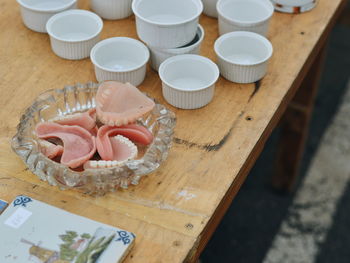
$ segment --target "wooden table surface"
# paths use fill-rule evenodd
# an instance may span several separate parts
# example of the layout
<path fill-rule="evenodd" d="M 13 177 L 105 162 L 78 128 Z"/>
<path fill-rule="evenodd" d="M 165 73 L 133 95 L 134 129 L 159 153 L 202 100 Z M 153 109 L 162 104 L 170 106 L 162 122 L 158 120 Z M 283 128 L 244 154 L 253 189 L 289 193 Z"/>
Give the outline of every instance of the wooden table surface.
<path fill-rule="evenodd" d="M 71 61 L 58 58 L 51 50 L 48 35 L 33 32 L 22 24 L 19 7 L 15 1 L 0 0 L 0 81 L 0 104 L 2 108 L 0 112 L 0 198 L 10 202 L 18 194 L 25 194 L 77 214 L 134 232 L 137 236 L 136 243 L 125 262 L 178 262 L 194 260 L 202 250 L 263 148 L 268 137 L 285 110 L 325 41 L 337 15 L 346 0 L 320 0 L 316 8 L 308 13 L 297 15 L 274 13 L 268 36 L 274 47 L 274 54 L 270 62 L 267 76 L 258 84 L 237 85 L 220 78 L 216 88 L 214 100 L 206 107 L 196 110 L 178 110 L 168 105 L 178 115 L 174 142 L 167 160 L 158 171 L 143 178 L 139 185 L 100 197 L 87 196 L 74 190 L 63 191 L 40 180 L 30 172 L 10 148 L 10 141 L 15 132 L 15 128 L 23 111 L 37 95 L 50 88 L 61 88 L 66 84 L 84 83 L 95 79 L 93 67 L 89 59 Z M 136 37 L 134 17 L 118 21 L 105 21 L 101 39 L 117 36 Z M 200 22 L 205 28 L 205 37 L 200 54 L 216 61 L 212 45 L 218 36 L 217 20 L 202 15 Z M 157 74 L 149 68 L 145 81 L 139 88 L 166 104 L 161 94 L 161 83 Z M 89 9 L 88 1 L 80 1 L 79 8 Z"/>

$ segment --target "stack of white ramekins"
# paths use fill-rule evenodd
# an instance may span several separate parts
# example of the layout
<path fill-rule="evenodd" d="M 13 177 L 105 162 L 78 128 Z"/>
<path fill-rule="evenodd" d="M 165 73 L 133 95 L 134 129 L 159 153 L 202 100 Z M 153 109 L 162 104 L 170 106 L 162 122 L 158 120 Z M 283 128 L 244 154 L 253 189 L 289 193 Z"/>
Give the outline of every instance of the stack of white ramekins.
<path fill-rule="evenodd" d="M 132 4 L 132 9 L 135 15 L 137 33 L 140 39 L 147 44 L 151 53 L 151 65 L 153 69 L 157 71 L 161 63 L 166 59 L 172 56 L 183 54 L 198 54 L 201 43 L 204 37 L 204 30 L 198 23 L 199 17 L 203 10 L 203 5 L 201 0 L 155 0 L 151 1 L 147 0 L 134 0 Z"/>
<path fill-rule="evenodd" d="M 215 84 L 219 76 L 218 66 L 209 59 L 198 55 L 201 43 L 204 37 L 204 30 L 198 23 L 199 17 L 203 10 L 203 5 L 201 0 L 134 0 L 132 4 L 132 9 L 135 15 L 137 33 L 139 38 L 148 45 L 151 55 L 151 66 L 154 70 L 159 71 L 159 75 L 162 81 L 162 92 L 164 97 L 168 103 L 176 107 L 184 109 L 194 109 L 202 107 L 209 103 L 212 99 L 214 95 Z"/>

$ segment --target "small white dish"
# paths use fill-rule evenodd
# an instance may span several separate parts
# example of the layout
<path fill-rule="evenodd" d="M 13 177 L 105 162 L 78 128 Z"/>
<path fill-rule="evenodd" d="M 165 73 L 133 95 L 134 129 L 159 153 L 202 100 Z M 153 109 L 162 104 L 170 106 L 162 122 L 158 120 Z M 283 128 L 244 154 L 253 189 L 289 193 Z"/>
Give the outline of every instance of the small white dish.
<path fill-rule="evenodd" d="M 156 71 L 158 71 L 160 64 L 168 58 L 174 56 L 184 54 L 199 54 L 201 44 L 204 38 L 205 33 L 203 27 L 199 24 L 198 27 L 196 35 L 194 39 L 188 44 L 184 46 L 179 48 L 167 49 L 162 49 L 155 47 L 153 47 L 149 46 L 150 53 L 151 57 L 150 56 L 151 67 Z"/>
<path fill-rule="evenodd" d="M 76 60 L 89 57 L 92 47 L 99 41 L 101 32 L 103 27 L 103 22 L 101 18 L 94 13 L 89 11 L 74 9 L 59 13 L 51 17 L 46 24 L 46 28 L 49 35 L 52 49 L 55 54 L 66 59 Z"/>
<path fill-rule="evenodd" d="M 276 11 L 287 13 L 297 14 L 307 12 L 311 10 L 316 6 L 317 2 L 316 0 L 271 0 L 272 4 L 273 4 Z"/>
<path fill-rule="evenodd" d="M 114 37 L 102 41 L 95 45 L 91 51 L 90 58 L 94 65 L 96 78 L 99 82 L 109 80 L 115 80 L 124 83 L 128 82 L 135 86 L 140 85 L 144 80 L 146 73 L 146 65 L 149 59 L 150 55 L 148 48 L 141 42 L 135 39 L 124 37 Z"/>
<path fill-rule="evenodd" d="M 208 104 L 213 99 L 215 88 L 215 84 L 219 76 L 219 70 L 216 64 L 206 57 L 190 54 L 186 54 L 184 55 L 180 55 L 169 58 L 162 63 L 159 69 L 159 75 L 162 81 L 162 90 L 163 96 L 168 103 L 176 107 L 183 109 L 195 109 L 200 108 Z"/>
<path fill-rule="evenodd" d="M 91 0 L 91 7 L 92 11 L 93 11 L 101 17 L 108 20 L 116 20 L 125 18 L 131 15 L 132 14 L 131 3 L 132 5 L 132 0 Z"/>
<path fill-rule="evenodd" d="M 269 22 L 274 12 L 274 8 L 270 0 L 219 0 L 217 4 L 218 17 L 219 29 L 219 34 L 222 35 L 229 32 L 238 31 L 248 31 L 257 33 L 266 36 L 268 30 Z"/>
<path fill-rule="evenodd" d="M 218 1 L 219 0 L 202 0 L 204 8 L 203 13 L 207 15 L 208 16 L 216 18 L 218 17 L 217 8 L 216 10 L 216 5 Z"/>
<path fill-rule="evenodd" d="M 271 57 L 273 52 L 273 48 L 270 42 L 264 37 L 256 33 L 243 31 L 238 31 L 225 34 L 218 38 L 215 43 L 214 48 L 216 54 L 218 58 L 218 63 L 220 70 L 222 76 L 230 81 L 238 83 L 251 83 L 259 80 L 265 76 L 267 72 L 267 67 L 268 61 Z"/>
<path fill-rule="evenodd" d="M 134 0 L 132 4 L 132 9 L 136 18 L 136 26 L 138 37 L 148 45 L 165 49 L 170 48 L 175 48 L 180 47 L 190 42 L 195 37 L 199 17 L 203 10 L 202 0 Z"/>
<path fill-rule="evenodd" d="M 23 22 L 25 26 L 32 30 L 37 32 L 46 33 L 46 24 L 50 17 L 58 13 L 69 9 L 73 9 L 77 7 L 77 0 L 49 0 L 51 1 L 45 0 L 17 0 L 20 6 L 21 14 Z"/>

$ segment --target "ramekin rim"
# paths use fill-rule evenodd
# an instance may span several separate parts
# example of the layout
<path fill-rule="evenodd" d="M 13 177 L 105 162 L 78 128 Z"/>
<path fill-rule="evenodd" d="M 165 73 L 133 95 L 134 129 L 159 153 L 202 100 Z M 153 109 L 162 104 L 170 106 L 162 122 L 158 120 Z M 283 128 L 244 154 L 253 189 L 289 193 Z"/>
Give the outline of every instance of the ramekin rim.
<path fill-rule="evenodd" d="M 217 56 L 221 59 L 228 63 L 236 65 L 245 66 L 253 66 L 258 65 L 264 63 L 270 59 L 272 57 L 273 53 L 273 47 L 271 43 L 268 39 L 261 35 L 256 33 L 245 31 L 237 31 L 233 32 L 230 32 L 225 34 L 221 36 L 215 41 L 214 46 L 214 50 Z M 250 36 L 260 40 L 265 46 L 268 50 L 268 52 L 267 56 L 263 59 L 257 62 L 253 63 L 237 63 L 230 60 L 229 60 L 220 54 L 222 53 L 219 51 L 219 45 L 225 40 L 235 35 L 240 36 Z"/>
<path fill-rule="evenodd" d="M 185 92 L 196 92 L 204 90 L 209 88 L 215 84 L 219 78 L 220 74 L 219 68 L 218 68 L 217 64 L 208 58 L 203 56 L 192 54 L 184 54 L 182 55 L 174 56 L 169 58 L 162 62 L 158 70 L 159 76 L 162 82 L 164 83 L 171 88 L 178 91 Z M 189 90 L 182 89 L 174 86 L 164 79 L 163 75 L 164 67 L 168 64 L 175 60 L 180 60 L 187 57 L 188 58 L 193 57 L 191 58 L 196 58 L 204 62 L 211 66 L 214 72 L 214 76 L 213 81 L 209 82 L 210 83 L 203 87 L 198 88 Z"/>
<path fill-rule="evenodd" d="M 132 3 L 132 10 L 136 17 L 147 23 L 157 26 L 162 27 L 176 26 L 185 24 L 191 22 L 195 20 L 200 16 L 204 9 L 203 4 L 201 0 L 191 0 L 198 8 L 196 14 L 190 18 L 187 19 L 180 22 L 172 23 L 165 23 L 155 22 L 144 17 L 140 15 L 140 14 L 137 9 L 137 7 L 136 5 L 142 0 L 134 0 Z"/>
<path fill-rule="evenodd" d="M 90 59 L 94 66 L 95 66 L 105 71 L 115 73 L 124 73 L 134 71 L 139 69 L 146 65 L 149 60 L 150 56 L 150 53 L 148 48 L 140 41 L 139 40 L 127 37 L 111 37 L 113 38 L 108 38 L 100 41 L 91 49 L 90 54 Z M 145 50 L 145 52 L 146 56 L 144 61 L 138 65 L 134 67 L 123 70 L 119 70 L 113 69 L 103 66 L 99 63 L 97 62 L 95 58 L 95 54 L 99 48 L 105 44 L 116 41 L 121 40 L 130 41 L 136 44 Z"/>
<path fill-rule="evenodd" d="M 264 18 L 259 20 L 251 21 L 244 21 L 236 19 L 232 19 L 232 18 L 227 16 L 223 14 L 220 8 L 220 4 L 226 1 L 227 2 L 231 0 L 219 0 L 216 5 L 216 8 L 218 13 L 218 17 L 220 16 L 226 19 L 227 21 L 240 24 L 243 25 L 247 25 L 247 24 L 251 25 L 255 25 L 263 23 L 267 21 L 273 16 L 274 12 L 274 7 L 272 3 L 268 0 L 266 2 L 267 5 L 269 5 L 269 14 Z M 252 1 L 256 1 L 254 0 L 249 0 Z"/>
<path fill-rule="evenodd" d="M 40 12 L 45 13 L 49 13 L 58 12 L 64 10 L 68 8 L 78 2 L 76 1 L 78 0 L 69 0 L 71 1 L 67 4 L 63 5 L 62 6 L 58 8 L 46 9 L 36 8 L 29 5 L 24 2 L 22 1 L 24 0 L 17 0 L 17 3 L 21 6 L 32 11 Z"/>
<path fill-rule="evenodd" d="M 58 13 L 49 18 L 49 19 L 46 24 L 46 30 L 50 37 L 63 42 L 72 43 L 76 43 L 81 42 L 88 41 L 98 36 L 101 32 L 103 28 L 103 20 L 96 14 L 92 12 L 87 10 L 77 9 L 71 9 L 66 11 Z M 77 40 L 71 40 L 62 38 L 57 36 L 51 29 L 52 23 L 53 23 L 58 19 L 65 16 L 65 15 L 74 14 L 84 14 L 92 18 L 97 22 L 98 26 L 98 30 L 92 35 L 88 37 Z"/>

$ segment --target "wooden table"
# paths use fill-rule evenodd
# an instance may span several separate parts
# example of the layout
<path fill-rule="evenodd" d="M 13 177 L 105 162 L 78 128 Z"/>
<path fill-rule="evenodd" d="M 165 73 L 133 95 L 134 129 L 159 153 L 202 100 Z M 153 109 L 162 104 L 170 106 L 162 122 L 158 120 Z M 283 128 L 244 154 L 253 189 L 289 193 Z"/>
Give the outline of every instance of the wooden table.
<path fill-rule="evenodd" d="M 89 59 L 78 61 L 64 60 L 54 55 L 50 47 L 48 35 L 30 31 L 22 23 L 18 6 L 15 1 L 0 0 L 0 62 L 1 111 L 0 136 L 0 198 L 10 201 L 17 195 L 24 194 L 86 217 L 133 231 L 137 236 L 136 245 L 125 262 L 171 262 L 194 261 L 200 254 L 262 150 L 267 139 L 288 107 L 282 139 L 290 139 L 287 144 L 281 144 L 279 175 L 274 181 L 275 185 L 286 188 L 295 176 L 302 151 L 315 93 L 322 51 L 335 20 L 346 1 L 342 0 L 320 0 L 317 8 L 311 12 L 299 15 L 274 14 L 268 36 L 274 47 L 274 54 L 269 66 L 268 74 L 259 84 L 237 85 L 220 78 L 213 102 L 201 109 L 189 111 L 172 108 L 176 113 L 178 119 L 173 146 L 167 160 L 158 171 L 143 178 L 139 185 L 100 197 L 88 196 L 73 190 L 62 191 L 41 181 L 28 170 L 19 158 L 11 151 L 10 141 L 22 112 L 38 94 L 50 88 L 62 88 L 65 84 L 84 83 L 95 79 L 93 67 Z M 134 17 L 119 21 L 104 21 L 102 37 L 127 36 L 136 38 Z M 204 27 L 206 34 L 201 54 L 216 61 L 213 49 L 214 40 L 218 37 L 216 20 L 203 16 L 200 22 Z M 148 69 L 146 81 L 139 87 L 164 103 L 161 93 L 161 83 L 157 74 Z M 79 8 L 88 9 L 88 1 L 82 1 Z"/>

